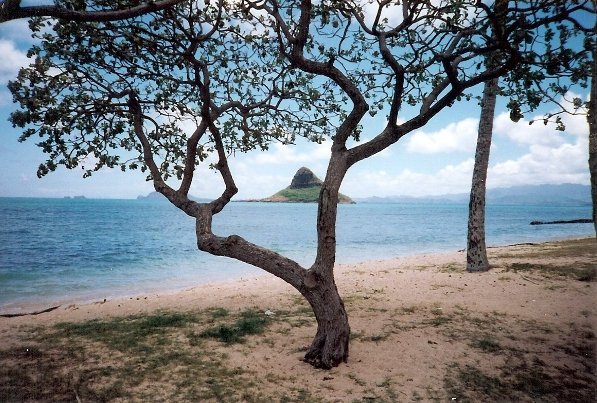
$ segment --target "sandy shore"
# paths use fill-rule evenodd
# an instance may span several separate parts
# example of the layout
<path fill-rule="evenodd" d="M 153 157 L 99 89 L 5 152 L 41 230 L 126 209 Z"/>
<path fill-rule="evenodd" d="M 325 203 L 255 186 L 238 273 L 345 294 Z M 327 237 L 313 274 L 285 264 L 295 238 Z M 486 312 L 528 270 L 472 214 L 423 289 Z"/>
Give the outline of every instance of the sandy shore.
<path fill-rule="evenodd" d="M 490 249 L 491 271 L 472 275 L 464 271 L 466 255 L 462 252 L 417 256 L 337 266 L 336 274 L 339 291 L 345 300 L 353 334 L 349 362 L 329 371 L 315 370 L 300 360 L 315 331 L 315 322 L 300 295 L 282 281 L 272 276 L 188 288 L 180 292 L 59 307 L 51 312 L 17 317 L 0 317 L 1 365 L 32 380 L 20 387 L 5 369 L 0 375 L 0 400 L 70 399 L 127 401 L 131 400 L 298 401 L 391 401 L 444 400 L 591 401 L 596 397 L 595 356 L 596 295 L 594 273 L 597 267 L 597 243 L 594 238 L 528 245 L 517 245 Z M 57 334 L 55 325 L 62 322 L 86 323 L 89 319 L 112 324 L 116 318 L 164 312 L 214 312 L 215 307 L 232 319 L 248 308 L 268 314 L 268 327 L 260 334 L 246 336 L 243 343 L 229 344 L 207 339 L 193 344 L 194 337 L 210 324 L 217 323 L 215 316 L 168 330 L 166 340 L 187 357 L 207 351 L 223 372 L 194 371 L 199 364 L 173 359 L 155 368 L 149 377 L 144 369 L 150 356 L 133 349 L 116 348 L 89 335 Z M 44 381 L 36 368 L 56 372 L 52 382 Z M 77 346 L 76 352 L 61 356 L 60 343 Z M 153 352 L 162 351 L 151 337 L 148 342 Z M 108 375 L 82 376 L 100 368 Z M 32 348 L 40 354 L 27 355 Z M 123 373 L 116 369 L 128 365 Z"/>

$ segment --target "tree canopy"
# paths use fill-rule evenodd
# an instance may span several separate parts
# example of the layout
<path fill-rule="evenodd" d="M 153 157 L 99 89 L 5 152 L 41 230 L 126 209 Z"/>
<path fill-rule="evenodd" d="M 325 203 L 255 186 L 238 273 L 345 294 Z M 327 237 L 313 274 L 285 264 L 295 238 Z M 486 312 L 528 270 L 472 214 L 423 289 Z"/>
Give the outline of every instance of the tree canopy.
<path fill-rule="evenodd" d="M 85 176 L 102 166 L 146 169 L 139 140 L 133 135 L 129 98 L 134 93 L 149 124 L 148 139 L 161 159 L 159 167 L 166 180 L 170 174 L 182 178 L 187 155 L 185 142 L 190 133 L 183 133 L 181 122 L 201 122 L 202 109 L 210 109 L 213 121 L 220 121 L 222 140 L 228 151 L 267 147 L 270 140 L 292 142 L 297 135 L 316 141 L 339 135 L 336 127 L 347 122 L 346 106 L 349 101 L 373 115 L 385 111 L 394 139 L 422 124 L 441 109 L 468 95 L 465 90 L 495 75 L 505 75 L 505 93 L 517 93 L 510 103 L 513 119 L 521 117 L 521 104 L 532 110 L 549 94 L 564 95 L 571 82 L 586 85 L 591 60 L 566 44 L 583 34 L 583 52 L 590 52 L 596 40 L 584 32 L 576 14 L 590 10 L 589 2 L 517 2 L 506 11 L 513 16 L 494 40 L 490 38 L 494 15 L 488 7 L 476 2 L 428 4 L 382 2 L 376 10 L 362 2 L 323 2 L 311 7 L 310 26 L 305 28 L 298 17 L 302 6 L 299 2 L 216 2 L 183 2 L 168 9 L 114 21 L 83 23 L 76 21 L 35 19 L 31 26 L 43 42 L 28 53 L 36 58 L 35 64 L 23 70 L 9 88 L 23 109 L 12 114 L 12 123 L 25 128 L 22 140 L 35 133 L 44 139 L 40 145 L 51 158 L 39 167 L 40 176 L 62 164 L 72 169 L 93 154 L 95 165 L 86 165 Z M 82 12 L 123 8 L 116 0 L 99 0 L 90 5 L 75 1 L 58 2 L 54 7 Z M 396 122 L 402 105 L 420 106 L 419 114 L 398 129 Z M 206 140 L 198 148 L 196 157 L 199 162 L 212 148 Z M 353 125 L 341 138 L 359 137 L 359 125 Z M 491 69 L 486 67 L 486 57 L 491 54 L 502 62 Z M 397 7 L 402 14 L 391 13 L 393 20 L 385 16 Z M 550 78 L 548 89 L 541 86 Z"/>

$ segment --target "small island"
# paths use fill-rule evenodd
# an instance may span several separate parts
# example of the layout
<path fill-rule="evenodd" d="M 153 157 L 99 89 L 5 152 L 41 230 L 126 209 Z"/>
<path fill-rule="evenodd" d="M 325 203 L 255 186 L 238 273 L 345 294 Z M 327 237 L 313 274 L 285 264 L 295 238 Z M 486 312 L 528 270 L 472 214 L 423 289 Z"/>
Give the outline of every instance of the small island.
<path fill-rule="evenodd" d="M 286 188 L 281 190 L 269 197 L 257 201 L 266 202 L 299 203 L 310 203 L 317 202 L 319 198 L 319 194 L 323 183 L 311 170 L 305 167 L 301 167 L 296 173 L 293 178 L 290 185 Z M 339 203 L 344 204 L 354 204 L 355 202 L 349 197 L 340 193 L 339 196 Z"/>

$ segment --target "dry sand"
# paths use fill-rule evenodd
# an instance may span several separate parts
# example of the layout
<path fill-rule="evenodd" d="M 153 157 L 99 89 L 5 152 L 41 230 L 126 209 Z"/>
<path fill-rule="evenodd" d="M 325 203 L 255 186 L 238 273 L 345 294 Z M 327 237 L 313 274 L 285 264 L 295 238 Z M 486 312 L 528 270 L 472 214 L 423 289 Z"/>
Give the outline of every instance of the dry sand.
<path fill-rule="evenodd" d="M 0 401 L 19 400 L 210 401 L 592 401 L 596 398 L 595 310 L 596 300 L 594 273 L 597 267 L 597 244 L 594 238 L 527 245 L 518 245 L 489 249 L 492 269 L 484 273 L 465 273 L 465 252 L 418 256 L 337 266 L 336 273 L 338 288 L 345 301 L 352 330 L 349 362 L 329 371 L 317 370 L 300 361 L 315 332 L 315 321 L 298 293 L 280 280 L 272 276 L 194 287 L 175 293 L 66 306 L 41 314 L 0 319 Z M 115 347 L 96 335 L 63 334 L 56 330 L 56 323 L 96 320 L 110 324 L 117 318 L 161 312 L 223 312 L 224 321 L 250 308 L 261 313 L 269 310 L 268 327 L 260 334 L 246 336 L 244 342 L 231 344 L 196 337 L 205 328 L 217 323 L 216 314 L 181 327 L 173 327 L 159 337 L 147 336 L 132 348 Z M 30 379 L 20 383 L 15 377 Z"/>

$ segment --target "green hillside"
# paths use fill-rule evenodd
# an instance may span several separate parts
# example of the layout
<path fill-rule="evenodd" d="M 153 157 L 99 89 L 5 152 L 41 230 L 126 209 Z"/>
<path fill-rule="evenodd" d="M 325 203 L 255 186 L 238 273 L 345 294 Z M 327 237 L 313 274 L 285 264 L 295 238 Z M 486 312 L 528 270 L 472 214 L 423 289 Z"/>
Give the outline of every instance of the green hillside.
<path fill-rule="evenodd" d="M 319 197 L 321 186 L 314 187 L 307 188 L 301 189 L 291 189 L 287 188 L 282 190 L 278 192 L 270 198 L 284 198 L 287 200 L 280 200 L 278 201 L 291 202 L 302 203 L 317 202 Z M 339 193 L 339 203 L 345 203 L 350 204 L 355 203 L 347 196 Z"/>
<path fill-rule="evenodd" d="M 308 168 L 303 167 L 298 170 L 293 179 L 290 186 L 282 190 L 267 198 L 260 200 L 267 202 L 307 203 L 313 203 L 318 202 L 320 190 L 323 182 L 312 173 Z M 339 203 L 346 204 L 351 204 L 355 202 L 349 197 L 339 193 Z"/>

